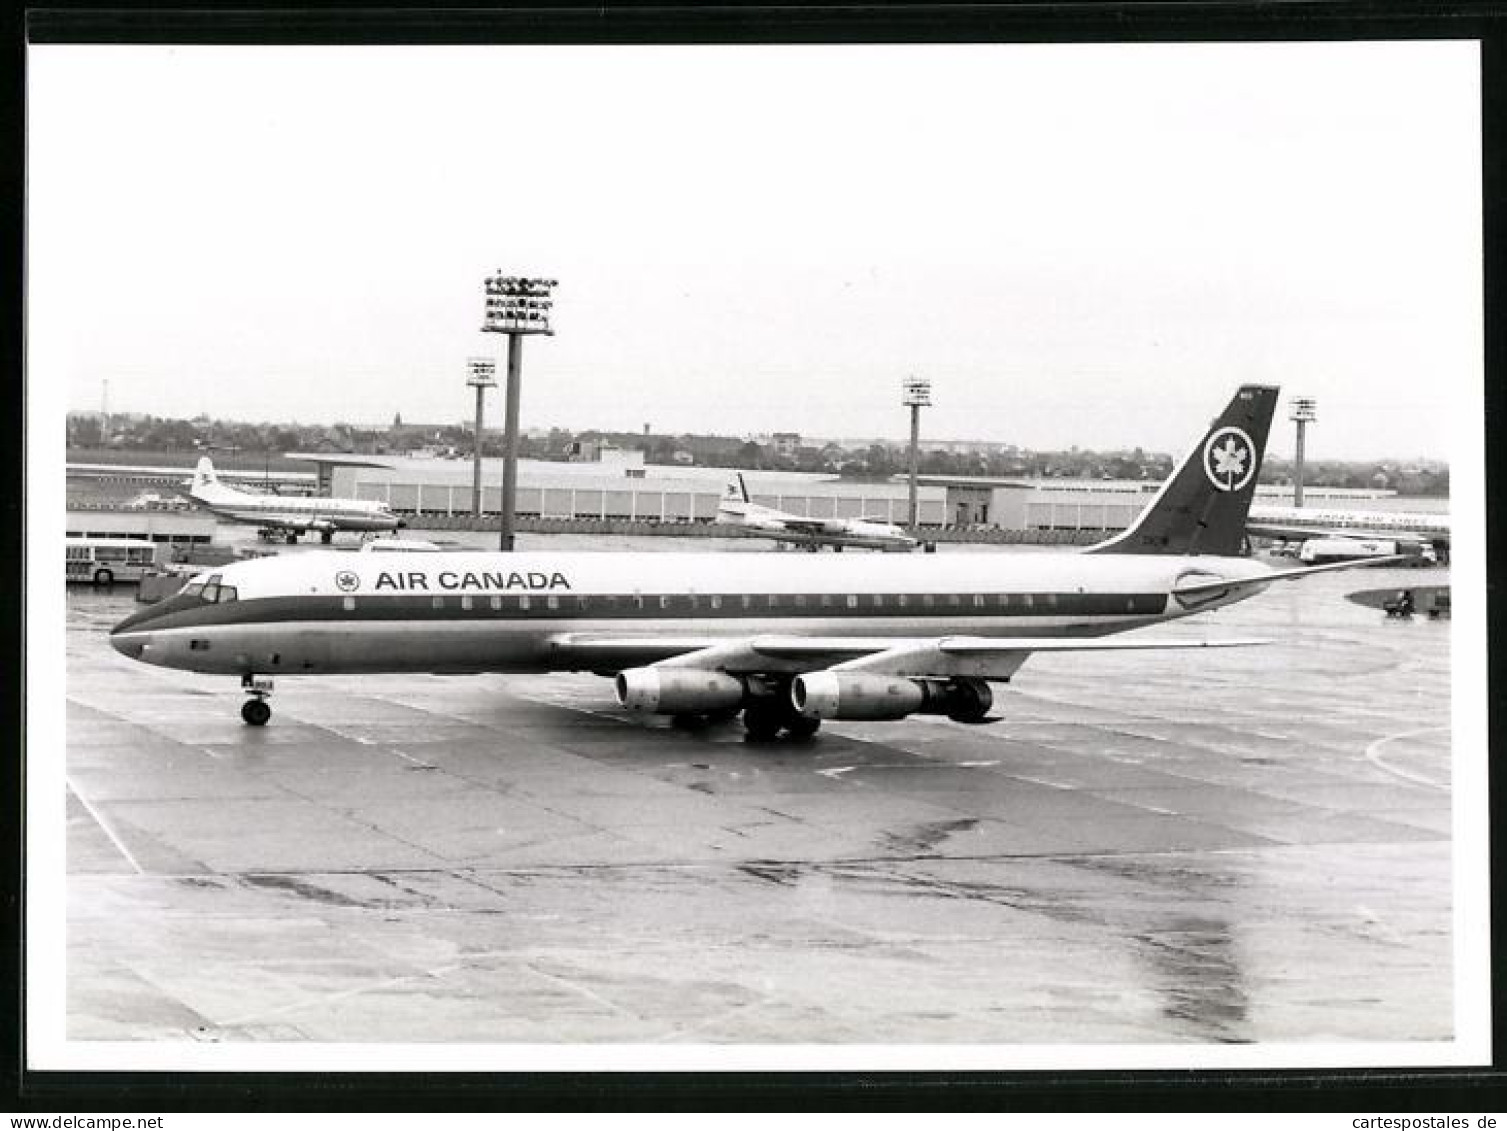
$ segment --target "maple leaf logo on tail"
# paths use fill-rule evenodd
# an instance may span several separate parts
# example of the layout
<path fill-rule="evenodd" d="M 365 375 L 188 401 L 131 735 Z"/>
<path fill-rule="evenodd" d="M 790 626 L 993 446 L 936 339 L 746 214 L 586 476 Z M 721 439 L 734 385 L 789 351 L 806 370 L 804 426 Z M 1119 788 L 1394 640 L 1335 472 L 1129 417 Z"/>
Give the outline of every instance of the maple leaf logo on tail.
<path fill-rule="evenodd" d="M 1238 491 L 1250 482 L 1256 462 L 1251 458 L 1254 446 L 1249 436 L 1241 429 L 1230 426 L 1218 430 L 1209 437 L 1204 449 L 1204 468 L 1206 476 L 1216 489 L 1226 492 Z"/>

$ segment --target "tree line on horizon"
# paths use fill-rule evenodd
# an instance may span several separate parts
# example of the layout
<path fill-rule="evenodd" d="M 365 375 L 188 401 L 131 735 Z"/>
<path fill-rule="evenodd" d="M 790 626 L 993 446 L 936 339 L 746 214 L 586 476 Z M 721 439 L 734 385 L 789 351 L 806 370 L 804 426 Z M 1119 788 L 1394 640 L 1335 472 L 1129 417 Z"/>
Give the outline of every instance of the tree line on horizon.
<path fill-rule="evenodd" d="M 293 451 L 395 455 L 420 451 L 459 458 L 472 457 L 472 428 L 466 424 L 404 424 L 399 415 L 390 427 L 253 423 L 211 419 L 204 414 L 188 420 L 126 413 L 107 418 L 96 412 L 68 414 L 67 445 L 69 451 L 102 454 L 207 452 L 229 465 L 260 466 Z M 693 434 L 676 435 L 553 428 L 520 435 L 520 458 L 565 462 L 601 446 L 641 450 L 647 464 L 818 473 L 853 479 L 886 479 L 909 470 L 907 441 L 876 440 L 856 445 L 762 442 L 748 438 Z M 1027 450 L 1003 443 L 958 450 L 927 446 L 923 438 L 917 466 L 921 474 L 992 477 L 1163 480 L 1175 464 L 1171 455 L 1136 448 L 1116 450 Z M 1304 462 L 1306 486 L 1387 489 L 1406 495 L 1447 496 L 1450 470 L 1442 460 L 1308 460 Z M 1293 461 L 1269 455 L 1263 464 L 1260 482 L 1278 485 L 1292 483 Z M 482 455 L 496 457 L 503 455 L 500 429 L 484 431 Z"/>

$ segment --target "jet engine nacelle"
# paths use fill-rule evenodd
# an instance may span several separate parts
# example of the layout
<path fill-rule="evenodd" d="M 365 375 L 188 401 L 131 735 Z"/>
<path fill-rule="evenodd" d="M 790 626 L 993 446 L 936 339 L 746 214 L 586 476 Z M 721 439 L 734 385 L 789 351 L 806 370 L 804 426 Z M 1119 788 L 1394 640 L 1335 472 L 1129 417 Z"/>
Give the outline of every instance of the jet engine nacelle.
<path fill-rule="evenodd" d="M 746 691 L 742 681 L 725 673 L 706 670 L 647 667 L 620 671 L 615 678 L 616 695 L 620 704 L 631 711 L 646 713 L 679 714 L 734 709 L 742 704 Z"/>
<path fill-rule="evenodd" d="M 946 680 L 919 680 L 866 673 L 822 671 L 796 676 L 791 685 L 791 698 L 796 711 L 808 717 L 823 719 L 879 721 L 900 719 L 912 714 L 942 714 L 963 722 L 984 721 L 992 705 L 994 695 L 986 681 L 973 678 Z"/>

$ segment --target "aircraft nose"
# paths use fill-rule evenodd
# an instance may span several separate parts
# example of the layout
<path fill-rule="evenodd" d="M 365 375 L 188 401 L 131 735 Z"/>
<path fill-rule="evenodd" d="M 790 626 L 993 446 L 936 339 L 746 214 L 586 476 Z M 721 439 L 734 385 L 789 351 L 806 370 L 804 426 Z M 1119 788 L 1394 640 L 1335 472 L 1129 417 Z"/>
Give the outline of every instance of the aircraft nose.
<path fill-rule="evenodd" d="M 148 647 L 152 641 L 151 629 L 153 621 L 157 620 L 163 611 L 160 604 L 134 612 L 115 625 L 109 633 L 110 644 L 116 651 L 129 658 L 139 660 L 144 659 Z"/>
<path fill-rule="evenodd" d="M 142 658 L 150 639 L 147 634 L 138 632 L 122 632 L 117 628 L 111 632 L 109 637 L 111 645 L 116 651 L 134 660 L 138 660 Z"/>

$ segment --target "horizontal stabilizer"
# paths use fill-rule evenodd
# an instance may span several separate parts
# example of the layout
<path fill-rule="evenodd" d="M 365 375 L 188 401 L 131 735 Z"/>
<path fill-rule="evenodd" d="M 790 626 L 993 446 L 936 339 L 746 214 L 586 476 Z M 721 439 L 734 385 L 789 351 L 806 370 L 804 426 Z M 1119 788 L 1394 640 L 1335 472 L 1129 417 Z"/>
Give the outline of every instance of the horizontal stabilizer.
<path fill-rule="evenodd" d="M 1260 586 L 1272 581 L 1294 579 L 1324 572 L 1415 560 L 1406 555 L 1395 555 L 1384 557 L 1373 557 L 1279 571 L 1273 571 L 1254 577 L 1238 579 L 1220 579 L 1185 583 L 1175 586 L 1173 592 L 1175 596 L 1184 596 L 1221 591 L 1233 591 Z"/>

